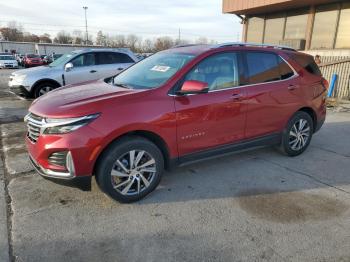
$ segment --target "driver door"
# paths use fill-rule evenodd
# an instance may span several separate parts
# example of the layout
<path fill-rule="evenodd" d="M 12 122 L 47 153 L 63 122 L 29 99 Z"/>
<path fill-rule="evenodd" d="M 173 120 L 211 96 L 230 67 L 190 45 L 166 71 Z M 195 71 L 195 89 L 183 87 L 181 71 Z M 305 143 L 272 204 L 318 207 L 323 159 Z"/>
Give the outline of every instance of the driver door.
<path fill-rule="evenodd" d="M 243 87 L 240 87 L 241 63 L 241 59 L 239 53 L 230 52 L 213 55 L 203 60 L 198 64 L 185 76 L 184 81 L 189 80 L 194 80 L 208 83 L 209 93 L 180 96 L 175 96 L 175 104 L 177 124 L 177 131 L 178 151 L 180 156 L 236 142 L 244 139 L 244 132 L 246 117 L 245 91 Z"/>
<path fill-rule="evenodd" d="M 97 79 L 99 78 L 98 73 L 98 69 L 96 63 L 95 53 L 86 53 L 75 57 L 73 60 L 69 61 L 73 64 L 73 68 L 72 68 L 68 71 L 64 72 L 65 83 L 66 85 L 70 84 L 74 84 Z"/>

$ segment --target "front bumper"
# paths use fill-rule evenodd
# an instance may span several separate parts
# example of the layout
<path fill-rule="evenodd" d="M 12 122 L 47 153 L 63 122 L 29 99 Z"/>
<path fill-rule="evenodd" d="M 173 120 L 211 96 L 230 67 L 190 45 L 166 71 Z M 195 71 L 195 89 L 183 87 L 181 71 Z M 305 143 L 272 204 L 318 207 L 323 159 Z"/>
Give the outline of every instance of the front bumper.
<path fill-rule="evenodd" d="M 90 191 L 91 189 L 91 176 L 85 176 L 77 177 L 68 173 L 69 174 L 62 172 L 58 172 L 46 169 L 42 167 L 38 164 L 35 161 L 30 155 L 29 157 L 30 161 L 36 172 L 44 178 L 49 180 L 57 184 L 81 189 L 83 191 Z"/>
<path fill-rule="evenodd" d="M 71 179 L 75 177 L 75 176 L 74 172 L 68 171 L 67 172 L 63 171 L 56 171 L 51 169 L 47 169 L 43 167 L 39 164 L 30 156 L 29 157 L 30 161 L 35 170 L 41 175 L 47 177 L 49 177 L 59 179 Z"/>

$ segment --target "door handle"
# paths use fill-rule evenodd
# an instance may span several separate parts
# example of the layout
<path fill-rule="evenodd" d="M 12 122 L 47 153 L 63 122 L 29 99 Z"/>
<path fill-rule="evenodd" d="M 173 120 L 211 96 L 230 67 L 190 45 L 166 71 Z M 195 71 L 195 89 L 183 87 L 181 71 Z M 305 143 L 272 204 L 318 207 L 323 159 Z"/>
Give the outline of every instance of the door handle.
<path fill-rule="evenodd" d="M 96 73 L 98 71 L 94 70 L 91 70 L 90 73 Z"/>
<path fill-rule="evenodd" d="M 242 94 L 234 94 L 231 96 L 232 100 L 237 101 L 241 100 L 242 96 Z"/>
<path fill-rule="evenodd" d="M 297 85 L 289 85 L 288 88 L 288 90 L 294 90 L 300 87 Z"/>

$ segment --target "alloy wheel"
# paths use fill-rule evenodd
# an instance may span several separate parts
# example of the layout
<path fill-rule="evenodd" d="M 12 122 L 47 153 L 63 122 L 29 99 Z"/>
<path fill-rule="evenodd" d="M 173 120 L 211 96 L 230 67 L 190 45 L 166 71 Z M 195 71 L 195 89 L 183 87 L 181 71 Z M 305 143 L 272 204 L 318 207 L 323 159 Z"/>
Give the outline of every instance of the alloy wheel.
<path fill-rule="evenodd" d="M 39 92 L 39 96 L 41 96 L 53 90 L 53 87 L 47 86 L 43 86 L 45 87 L 40 88 Z"/>
<path fill-rule="evenodd" d="M 300 119 L 296 122 L 295 122 L 291 129 L 289 133 L 289 145 L 292 150 L 297 151 L 302 150 L 300 149 L 304 148 L 308 141 L 310 136 L 311 129 L 309 125 L 307 120 L 304 119 Z"/>
<path fill-rule="evenodd" d="M 114 189 L 118 192 L 123 195 L 134 195 L 139 194 L 148 188 L 152 182 L 155 176 L 156 170 L 156 162 L 154 158 L 147 152 L 143 150 L 131 150 L 120 157 L 115 163 L 112 169 L 111 174 L 112 184 Z"/>

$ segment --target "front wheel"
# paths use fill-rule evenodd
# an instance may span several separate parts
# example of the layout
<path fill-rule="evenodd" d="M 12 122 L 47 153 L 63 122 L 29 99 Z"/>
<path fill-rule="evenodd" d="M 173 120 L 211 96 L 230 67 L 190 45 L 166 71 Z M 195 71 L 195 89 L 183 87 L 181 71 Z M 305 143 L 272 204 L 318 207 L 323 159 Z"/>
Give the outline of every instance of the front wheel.
<path fill-rule="evenodd" d="M 115 200 L 124 203 L 138 201 L 154 190 L 160 182 L 164 167 L 164 161 L 162 153 L 157 146 L 148 140 L 141 137 L 133 136 L 128 136 L 111 144 L 98 160 L 96 171 L 96 180 L 102 191 Z"/>
<path fill-rule="evenodd" d="M 280 148 L 283 153 L 290 156 L 295 156 L 299 155 L 304 152 L 309 145 L 312 137 L 313 131 L 313 121 L 311 117 L 308 113 L 302 111 L 298 111 L 289 121 L 286 127 L 283 132 L 282 141 Z"/>
<path fill-rule="evenodd" d="M 54 84 L 49 82 L 46 82 L 42 83 L 37 86 L 36 85 L 34 96 L 35 94 L 35 98 L 37 98 L 57 88 L 57 85 Z"/>

